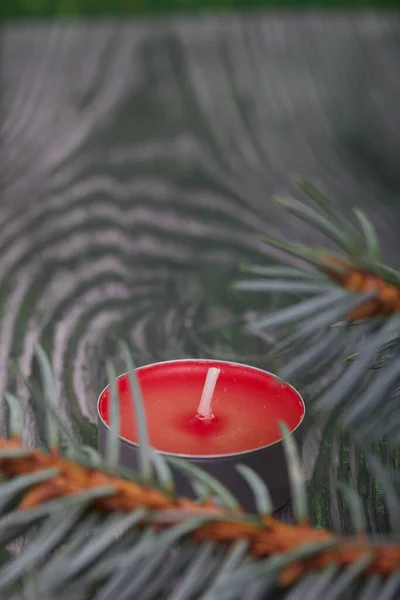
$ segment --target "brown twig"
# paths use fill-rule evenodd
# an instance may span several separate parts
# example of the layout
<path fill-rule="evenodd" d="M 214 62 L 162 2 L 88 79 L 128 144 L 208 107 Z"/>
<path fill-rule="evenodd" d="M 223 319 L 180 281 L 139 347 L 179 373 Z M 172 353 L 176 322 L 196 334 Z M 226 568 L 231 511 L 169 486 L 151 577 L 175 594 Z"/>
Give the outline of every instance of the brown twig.
<path fill-rule="evenodd" d="M 349 290 L 349 291 L 361 293 L 371 291 L 376 291 L 377 293 L 375 297 L 362 303 L 347 315 L 347 321 L 354 321 L 369 318 L 376 316 L 385 316 L 400 311 L 400 288 L 392 284 L 387 283 L 381 276 L 358 268 L 346 261 L 329 256 L 325 258 L 327 263 L 344 268 L 344 273 L 336 271 L 328 267 L 324 270 L 328 276 L 340 286 Z"/>
<path fill-rule="evenodd" d="M 169 511 L 182 511 L 182 516 L 209 515 L 212 520 L 198 527 L 192 535 L 194 539 L 228 543 L 241 539 L 248 539 L 250 554 L 257 558 L 282 554 L 299 549 L 306 544 L 332 542 L 332 547 L 321 551 L 313 557 L 293 562 L 282 571 L 279 581 L 281 585 L 289 585 L 302 576 L 306 571 L 323 568 L 333 563 L 343 568 L 368 554 L 372 557 L 364 573 L 388 576 L 400 567 L 400 545 L 380 544 L 363 539 L 356 540 L 336 535 L 329 531 L 312 527 L 308 524 L 285 524 L 267 515 L 258 523 L 249 520 L 241 513 L 236 514 L 237 519 L 232 519 L 233 514 L 209 501 L 200 504 L 187 498 L 176 498 L 156 489 L 97 470 L 66 459 L 54 452 L 49 454 L 34 450 L 27 452 L 26 456 L 0 458 L 0 470 L 7 479 L 56 467 L 59 473 L 52 478 L 31 487 L 20 501 L 18 508 L 22 510 L 31 509 L 51 500 L 65 497 L 102 486 L 111 486 L 115 488 L 115 494 L 93 500 L 93 508 L 103 512 L 128 512 L 144 506 L 148 511 L 161 510 L 167 515 Z M 0 449 L 23 449 L 19 439 L 8 440 L 0 438 Z M 168 526 L 171 522 L 166 518 L 159 526 Z"/>

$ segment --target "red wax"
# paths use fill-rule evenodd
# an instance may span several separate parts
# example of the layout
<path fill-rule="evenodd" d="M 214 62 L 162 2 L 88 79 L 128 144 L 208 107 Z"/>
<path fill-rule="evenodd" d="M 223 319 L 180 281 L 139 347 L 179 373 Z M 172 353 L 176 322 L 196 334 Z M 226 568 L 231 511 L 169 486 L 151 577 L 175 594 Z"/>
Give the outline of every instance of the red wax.
<path fill-rule="evenodd" d="M 181 360 L 154 364 L 140 368 L 137 372 L 143 396 L 151 446 L 157 450 L 170 453 L 201 456 L 239 453 L 267 446 L 281 439 L 279 421 L 284 422 L 291 432 L 298 426 L 304 415 L 304 405 L 298 393 L 291 387 L 269 373 L 247 366 L 227 362 L 207 360 Z M 138 443 L 136 425 L 128 376 L 124 374 L 118 378 L 118 390 L 120 406 L 120 436 L 129 441 Z M 209 367 L 216 367 L 221 370 L 215 388 L 212 404 L 214 419 L 208 421 L 197 419 L 196 413 Z M 108 386 L 100 397 L 98 407 L 100 418 L 109 425 L 108 405 L 111 392 Z"/>

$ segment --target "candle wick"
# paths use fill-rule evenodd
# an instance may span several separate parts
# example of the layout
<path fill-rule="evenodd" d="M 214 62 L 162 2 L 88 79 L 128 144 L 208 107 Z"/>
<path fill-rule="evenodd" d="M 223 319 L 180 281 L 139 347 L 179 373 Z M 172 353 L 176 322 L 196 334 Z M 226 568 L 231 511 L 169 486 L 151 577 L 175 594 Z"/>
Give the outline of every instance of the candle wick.
<path fill-rule="evenodd" d="M 214 418 L 211 405 L 214 392 L 215 388 L 220 372 L 220 368 L 210 368 L 207 373 L 207 374 L 199 405 L 197 411 L 197 417 L 206 420 L 210 420 Z"/>

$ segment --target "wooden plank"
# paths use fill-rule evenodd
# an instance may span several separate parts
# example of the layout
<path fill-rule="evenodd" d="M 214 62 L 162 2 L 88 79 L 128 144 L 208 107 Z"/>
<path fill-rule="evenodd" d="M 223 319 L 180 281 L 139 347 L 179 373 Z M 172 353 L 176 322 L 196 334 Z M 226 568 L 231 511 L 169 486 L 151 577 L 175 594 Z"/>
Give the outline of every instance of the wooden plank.
<path fill-rule="evenodd" d="M 129 22 L 6 24 L 2 29 L 2 107 L 0 227 L 0 399 L 7 388 L 15 391 L 24 404 L 26 442 L 35 443 L 35 410 L 22 383 L 16 384 L 9 366 L 13 360 L 26 377 L 38 378 L 33 346 L 39 340 L 51 357 L 59 396 L 59 410 L 68 426 L 89 443 L 95 443 L 95 402 L 105 382 L 105 359 L 112 358 L 120 365 L 115 338 L 122 334 L 130 343 L 138 364 L 187 356 L 211 356 L 235 358 L 275 370 L 277 365 L 266 361 L 267 343 L 243 333 L 243 316 L 252 310 L 264 310 L 281 299 L 234 294 L 228 287 L 242 262 L 263 263 L 271 258 L 256 234 L 261 231 L 303 241 L 322 241 L 311 237 L 310 230 L 285 217 L 269 199 L 274 192 L 295 193 L 289 180 L 295 172 L 320 179 L 346 213 L 354 203 L 361 205 L 377 225 L 386 257 L 396 261 L 399 178 L 395 153 L 400 125 L 399 94 L 399 19 L 372 15 L 279 15 L 185 18 L 154 22 Z M 355 458 L 324 424 L 312 424 L 302 458 L 310 483 L 313 517 L 320 524 L 342 524 L 337 496 L 330 490 L 328 474 L 332 464 L 339 475 Z"/>

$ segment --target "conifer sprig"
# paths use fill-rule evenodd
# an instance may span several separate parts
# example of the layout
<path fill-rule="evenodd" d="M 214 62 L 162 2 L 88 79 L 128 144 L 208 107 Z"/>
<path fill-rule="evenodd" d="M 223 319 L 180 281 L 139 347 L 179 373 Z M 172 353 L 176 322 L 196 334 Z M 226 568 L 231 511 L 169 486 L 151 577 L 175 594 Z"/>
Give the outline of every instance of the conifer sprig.
<path fill-rule="evenodd" d="M 336 253 L 328 248 L 314 248 L 269 237 L 264 239 L 266 243 L 282 250 L 288 257 L 287 264 L 244 267 L 254 277 L 236 282 L 235 287 L 239 290 L 266 293 L 284 293 L 295 295 L 293 304 L 260 317 L 248 324 L 254 334 L 264 335 L 265 330 L 272 330 L 279 339 L 271 351 L 277 355 L 285 353 L 280 375 L 300 386 L 311 381 L 342 361 L 343 374 L 314 404 L 317 412 L 337 410 L 341 413 L 340 423 L 353 433 L 373 441 L 386 438 L 397 445 L 400 440 L 400 411 L 394 409 L 398 404 L 396 391 L 400 382 L 400 272 L 381 263 L 377 233 L 367 215 L 357 208 L 353 210 L 355 222 L 348 220 L 328 197 L 309 182 L 299 178 L 299 186 L 316 208 L 288 198 L 275 199 L 281 207 L 326 235 L 339 247 Z M 292 266 L 292 256 L 303 261 L 304 268 Z M 384 401 L 386 414 L 384 419 L 380 409 Z"/>
<path fill-rule="evenodd" d="M 9 396 L 12 438 L 0 440 L 0 470 L 4 477 L 0 485 L 0 540 L 3 545 L 38 528 L 35 538 L 20 555 L 0 567 L 0 597 L 15 600 L 25 598 L 27 588 L 41 598 L 66 600 L 87 599 L 103 600 L 158 599 L 190 600 L 196 598 L 245 600 L 251 590 L 253 598 L 275 598 L 278 591 L 288 600 L 303 598 L 306 581 L 311 599 L 325 590 L 335 599 L 339 591 L 352 589 L 356 600 L 363 600 L 366 587 L 376 586 L 377 592 L 400 591 L 400 546 L 396 538 L 389 535 L 381 539 L 370 539 L 365 532 L 360 514 L 361 501 L 353 490 L 340 486 L 349 504 L 356 536 L 349 537 L 314 527 L 308 521 L 305 484 L 300 472 L 298 452 L 294 441 L 283 426 L 284 439 L 297 518 L 294 524 L 280 522 L 271 513 L 268 490 L 260 478 L 248 468 L 239 466 L 238 470 L 251 488 L 260 511 L 258 515 L 243 514 L 229 491 L 207 474 L 183 461 L 178 463 L 207 496 L 194 500 L 175 496 L 171 472 L 162 455 L 156 454 L 149 446 L 145 449 L 155 465 L 153 479 L 149 481 L 147 474 L 122 471 L 107 462 L 108 458 L 117 456 L 118 437 L 110 433 L 106 459 L 81 452 L 79 461 L 69 458 L 68 447 L 49 443 L 48 449 L 25 450 L 19 438 L 21 433 L 16 398 Z M 49 419 L 49 442 L 63 439 L 63 428 L 57 418 Z M 387 479 L 384 485 L 389 494 L 392 514 L 400 514 L 400 501 Z M 55 399 L 43 394 L 44 407 L 54 418 Z M 43 367 L 44 390 L 50 389 L 51 373 Z M 39 348 L 38 353 L 45 362 L 45 356 Z"/>

